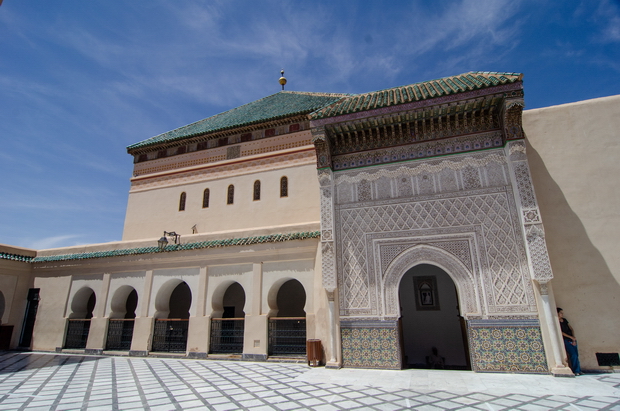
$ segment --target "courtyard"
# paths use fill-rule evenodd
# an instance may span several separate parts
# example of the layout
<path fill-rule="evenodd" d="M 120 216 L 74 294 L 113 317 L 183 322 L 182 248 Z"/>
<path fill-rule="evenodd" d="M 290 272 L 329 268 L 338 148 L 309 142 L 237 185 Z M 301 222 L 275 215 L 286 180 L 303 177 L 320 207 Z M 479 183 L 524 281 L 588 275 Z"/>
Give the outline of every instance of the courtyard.
<path fill-rule="evenodd" d="M 219 410 L 361 410 L 403 410 L 407 409 L 436 410 L 448 409 L 473 410 L 620 410 L 620 373 L 586 375 L 575 378 L 557 378 L 545 375 L 475 373 L 466 371 L 428 370 L 378 370 L 310 368 L 304 364 L 289 363 L 201 360 L 77 355 L 46 353 L 1 352 L 0 357 L 0 410 L 177 410 L 200 409 Z"/>

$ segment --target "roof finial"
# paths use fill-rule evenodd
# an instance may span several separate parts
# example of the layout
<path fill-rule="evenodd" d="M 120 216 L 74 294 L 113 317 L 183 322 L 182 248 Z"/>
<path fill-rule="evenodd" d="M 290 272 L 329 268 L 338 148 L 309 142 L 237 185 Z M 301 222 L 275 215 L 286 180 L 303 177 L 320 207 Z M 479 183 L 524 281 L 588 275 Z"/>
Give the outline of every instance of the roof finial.
<path fill-rule="evenodd" d="M 284 90 L 284 86 L 286 85 L 287 81 L 287 80 L 284 76 L 284 69 L 282 69 L 281 72 L 281 76 L 279 80 L 280 85 L 282 86 L 282 90 Z"/>

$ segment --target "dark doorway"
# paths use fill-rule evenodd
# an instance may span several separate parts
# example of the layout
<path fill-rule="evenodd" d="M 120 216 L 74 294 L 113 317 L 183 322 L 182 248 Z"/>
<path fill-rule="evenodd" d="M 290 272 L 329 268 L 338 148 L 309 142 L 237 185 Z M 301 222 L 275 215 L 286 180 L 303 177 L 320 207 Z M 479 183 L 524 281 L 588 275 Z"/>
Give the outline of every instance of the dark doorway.
<path fill-rule="evenodd" d="M 470 369 L 469 354 L 465 329 L 465 324 L 460 314 L 457 291 L 454 283 L 450 276 L 441 268 L 427 264 L 422 264 L 409 269 L 401 280 L 399 288 L 399 296 L 401 316 L 403 363 L 404 368 L 430 368 L 466 370 Z"/>
<path fill-rule="evenodd" d="M 26 309 L 25 316 L 20 337 L 19 347 L 24 348 L 30 348 L 32 341 L 34 326 L 38 309 L 39 301 L 39 288 L 31 288 L 28 292 Z"/>

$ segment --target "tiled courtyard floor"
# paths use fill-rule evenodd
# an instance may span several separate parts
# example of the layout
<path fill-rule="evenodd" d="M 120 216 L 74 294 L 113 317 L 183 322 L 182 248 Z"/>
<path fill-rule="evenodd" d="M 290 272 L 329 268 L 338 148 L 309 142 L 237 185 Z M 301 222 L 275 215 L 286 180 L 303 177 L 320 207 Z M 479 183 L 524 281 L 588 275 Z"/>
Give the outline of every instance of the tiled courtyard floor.
<path fill-rule="evenodd" d="M 268 363 L 152 358 L 104 357 L 32 353 L 0 352 L 0 410 L 178 410 L 185 409 L 236 410 L 241 409 L 264 410 L 292 410 L 301 409 L 324 410 L 400 410 L 409 409 L 432 410 L 444 409 L 511 410 L 620 410 L 620 374 L 587 375 L 576 378 L 555 378 L 550 376 L 503 374 L 479 374 L 468 372 L 433 370 L 415 370 L 393 371 L 310 368 L 302 364 Z"/>

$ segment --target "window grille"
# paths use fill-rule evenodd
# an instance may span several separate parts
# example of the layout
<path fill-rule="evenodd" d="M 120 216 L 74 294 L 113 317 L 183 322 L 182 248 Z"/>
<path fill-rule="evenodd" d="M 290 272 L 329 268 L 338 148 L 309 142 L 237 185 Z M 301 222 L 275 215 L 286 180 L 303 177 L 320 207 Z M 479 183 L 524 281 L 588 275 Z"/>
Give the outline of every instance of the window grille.
<path fill-rule="evenodd" d="M 180 196 L 179 205 L 179 211 L 183 211 L 185 210 L 186 200 L 186 193 L 184 192 L 182 192 Z"/>
<path fill-rule="evenodd" d="M 67 332 L 65 342 L 65 348 L 70 349 L 82 349 L 86 348 L 87 341 L 91 322 L 90 319 L 69 319 L 68 321 Z"/>
<path fill-rule="evenodd" d="M 211 323 L 210 348 L 210 353 L 243 353 L 244 324 L 244 318 L 212 318 Z"/>
<path fill-rule="evenodd" d="M 188 326 L 189 320 L 183 319 L 155 319 L 152 344 L 152 352 L 185 352 L 187 348 Z"/>
<path fill-rule="evenodd" d="M 254 183 L 253 198 L 254 201 L 260 200 L 261 192 L 261 184 L 259 180 L 256 180 Z"/>
<path fill-rule="evenodd" d="M 288 197 L 288 178 L 285 176 L 284 175 L 281 179 L 280 184 L 280 197 Z"/>
<path fill-rule="evenodd" d="M 227 199 L 227 204 L 229 204 L 229 205 L 234 203 L 234 185 L 230 185 L 228 186 Z"/>
<path fill-rule="evenodd" d="M 306 355 L 306 319 L 303 317 L 271 317 L 269 320 L 269 355 Z"/>
<path fill-rule="evenodd" d="M 134 319 L 109 319 L 108 330 L 106 344 L 106 349 L 109 350 L 130 351 L 134 327 Z"/>

